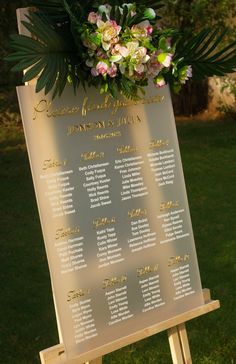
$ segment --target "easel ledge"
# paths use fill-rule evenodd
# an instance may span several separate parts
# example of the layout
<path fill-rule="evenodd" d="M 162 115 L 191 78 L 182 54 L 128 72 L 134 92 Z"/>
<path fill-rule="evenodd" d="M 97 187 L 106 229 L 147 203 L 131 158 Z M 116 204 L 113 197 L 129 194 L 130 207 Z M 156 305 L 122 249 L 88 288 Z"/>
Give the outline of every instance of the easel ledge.
<path fill-rule="evenodd" d="M 185 327 L 185 322 L 202 315 L 220 308 L 220 304 L 219 300 L 211 300 L 210 289 L 203 289 L 203 293 L 205 304 L 181 314 L 143 330 L 141 330 L 133 334 L 119 339 L 111 343 L 104 345 L 85 354 L 79 356 L 73 359 L 66 359 L 64 344 L 59 344 L 44 350 L 40 352 L 41 364 L 102 364 L 102 356 L 116 350 L 162 331 L 168 330 L 169 342 L 172 356 L 173 364 L 191 364 L 192 362 L 188 342 L 187 333 Z"/>

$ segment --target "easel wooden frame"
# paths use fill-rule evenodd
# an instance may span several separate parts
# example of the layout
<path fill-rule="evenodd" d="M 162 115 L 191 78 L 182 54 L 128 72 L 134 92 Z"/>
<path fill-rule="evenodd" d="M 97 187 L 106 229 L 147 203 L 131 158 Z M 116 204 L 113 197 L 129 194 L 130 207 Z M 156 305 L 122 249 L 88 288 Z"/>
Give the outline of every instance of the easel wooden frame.
<path fill-rule="evenodd" d="M 203 289 L 204 305 L 195 308 L 172 318 L 139 331 L 110 343 L 106 344 L 87 353 L 68 360 L 66 357 L 65 350 L 62 340 L 60 325 L 57 313 L 57 309 L 54 301 L 59 337 L 61 343 L 47 349 L 40 351 L 40 356 L 41 364 L 102 364 L 102 356 L 123 347 L 163 331 L 167 330 L 169 343 L 173 364 L 192 364 L 191 356 L 185 322 L 220 308 L 220 302 L 217 300 L 212 300 L 211 298 L 209 289 Z M 30 34 L 22 25 L 21 21 L 27 19 L 26 17 L 29 12 L 29 8 L 17 9 L 17 18 L 19 34 L 23 34 L 29 36 Z M 33 80 L 29 83 L 35 83 Z"/>
<path fill-rule="evenodd" d="M 173 364 L 191 364 L 192 362 L 185 322 L 220 308 L 220 304 L 218 300 L 212 300 L 210 296 L 210 289 L 204 289 L 203 293 L 205 304 L 184 313 L 140 331 L 126 337 L 121 338 L 111 343 L 105 345 L 78 357 L 68 360 L 66 358 L 64 346 L 63 344 L 56 345 L 40 352 L 41 364 L 102 364 L 102 356 L 125 346 L 163 331 L 167 330 L 170 348 Z"/>

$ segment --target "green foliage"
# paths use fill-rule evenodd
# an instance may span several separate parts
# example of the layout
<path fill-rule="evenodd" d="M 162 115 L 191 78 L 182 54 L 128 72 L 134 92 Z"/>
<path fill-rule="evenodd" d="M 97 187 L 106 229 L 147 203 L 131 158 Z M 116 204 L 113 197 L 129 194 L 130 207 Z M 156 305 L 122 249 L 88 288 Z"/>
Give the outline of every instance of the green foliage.
<path fill-rule="evenodd" d="M 96 79 L 89 74 L 87 69 L 81 63 L 81 56 L 85 51 L 82 44 L 81 33 L 83 30 L 83 25 L 87 20 L 88 15 L 91 10 L 97 10 L 98 6 L 106 2 L 100 1 L 97 5 L 95 1 L 87 0 L 82 5 L 76 0 L 48 0 L 47 2 L 40 0 L 32 0 L 32 5 L 37 6 L 37 11 L 32 13 L 28 18 L 29 22 L 22 22 L 26 29 L 33 35 L 33 39 L 22 35 L 11 35 L 11 48 L 14 52 L 5 58 L 7 61 L 18 62 L 12 69 L 14 71 L 23 71 L 27 69 L 22 82 L 26 82 L 37 77 L 36 92 L 44 89 L 46 94 L 53 89 L 53 97 L 62 93 L 67 80 L 73 83 L 75 91 L 81 81 L 84 87 L 93 85 L 99 87 L 102 92 L 108 92 L 114 97 L 118 95 L 119 91 L 124 94 L 127 98 L 136 98 L 141 89 L 140 82 L 135 82 L 127 79 L 114 81 L 113 79 L 101 83 L 101 79 Z M 146 8 L 144 0 L 138 0 L 139 11 L 135 16 L 131 17 L 128 6 L 125 6 L 125 1 L 113 0 L 109 3 L 113 6 L 112 11 L 112 16 L 115 21 L 123 27 L 130 26 L 135 23 L 148 19 L 142 14 Z M 161 0 L 152 1 L 148 0 L 148 4 L 152 5 L 154 9 L 159 9 L 162 5 Z M 121 3 L 124 3 L 124 12 L 120 7 Z"/>
<path fill-rule="evenodd" d="M 162 12 L 164 19 L 165 23 L 181 29 L 185 31 L 189 30 L 192 32 L 200 31 L 206 27 L 214 27 L 222 29 L 229 27 L 232 31 L 232 36 L 236 31 L 233 21 L 236 15 L 236 4 L 235 0 L 165 0 L 165 7 Z"/>
<path fill-rule="evenodd" d="M 204 29 L 209 28 L 218 30 L 220 34 L 226 27 L 228 30 L 218 47 L 220 49 L 228 45 L 228 44 L 236 39 L 236 29 L 235 25 L 236 13 L 236 0 L 231 0 L 165 0 L 165 7 L 161 9 L 161 13 L 163 20 L 162 25 L 176 27 L 185 34 L 185 38 L 191 39 L 193 35 L 196 35 Z M 201 105 L 204 97 L 205 101 L 203 104 L 207 106 L 208 100 L 207 89 L 205 81 L 201 82 L 200 78 L 196 83 L 196 68 L 194 67 L 193 77 L 193 81 L 183 87 L 178 97 L 174 96 L 176 103 L 181 114 L 188 115 L 192 114 L 192 99 L 201 100 L 199 104 L 196 103 L 197 108 L 201 109 Z M 190 94 L 189 98 L 185 96 Z"/>
<path fill-rule="evenodd" d="M 22 35 L 13 35 L 11 46 L 13 52 L 5 59 L 18 63 L 13 68 L 14 72 L 26 70 L 23 80 L 25 82 L 37 77 L 36 91 L 44 90 L 46 94 L 53 89 L 53 97 L 61 95 L 68 80 L 72 82 L 75 90 L 79 84 L 98 87 L 103 92 L 108 92 L 115 97 L 119 91 L 129 98 L 137 98 L 146 82 L 129 79 L 120 74 L 114 79 L 110 78 L 95 77 L 90 74 L 90 69 L 85 65 L 88 58 L 88 49 L 83 46 L 82 36 L 86 31 L 87 18 L 90 11 L 97 11 L 98 6 L 108 2 L 104 0 L 96 2 L 89 0 L 85 0 L 82 5 L 78 0 L 32 0 L 32 4 L 37 6 L 38 10 L 30 15 L 27 22 L 22 22 L 34 37 L 32 39 Z M 175 90 L 179 90 L 181 83 L 185 83 L 187 70 L 186 66 L 191 65 L 193 69 L 193 75 L 195 80 L 214 75 L 221 76 L 236 71 L 236 44 L 235 40 L 222 47 L 222 44 L 229 34 L 225 31 L 205 29 L 196 34 L 185 25 L 191 23 L 191 16 L 184 25 L 184 21 L 181 25 L 183 32 L 178 32 L 172 29 L 153 31 L 152 39 L 162 49 L 163 55 L 168 55 L 168 46 L 164 50 L 167 37 L 173 37 L 175 53 L 171 68 L 167 68 L 162 71 L 161 77 L 172 85 Z M 112 0 L 108 3 L 112 6 L 110 17 L 125 29 L 148 19 L 153 25 L 159 17 L 154 20 L 147 18 L 145 11 L 149 6 L 156 10 L 158 14 L 163 4 L 162 0 L 138 0 L 136 4 L 138 11 L 132 15 L 125 1 Z M 185 11 L 198 7 L 202 9 L 200 0 L 196 0 L 190 3 L 181 2 Z M 150 42 L 146 42 L 145 47 L 151 52 L 156 50 Z M 106 16 L 104 12 L 101 17 L 106 21 Z M 90 38 L 95 45 L 97 39 Z M 180 3 L 176 0 L 174 8 Z M 167 9 L 169 4 L 167 0 Z"/>
<path fill-rule="evenodd" d="M 236 78 L 235 74 L 230 76 L 225 77 L 222 79 L 221 90 L 220 90 L 222 96 L 219 101 L 219 105 L 218 109 L 219 111 L 232 116 L 235 118 L 236 114 Z"/>
<path fill-rule="evenodd" d="M 233 42 L 221 49 L 218 48 L 225 36 L 227 32 L 226 30 L 222 31 L 216 30 L 206 29 L 189 39 L 188 35 L 180 37 L 180 38 L 177 42 L 175 57 L 177 59 L 183 59 L 182 63 L 187 65 L 191 63 L 193 70 L 193 75 L 196 79 L 213 76 L 213 75 L 222 76 L 228 73 L 234 73 L 236 66 L 236 41 Z"/>
<path fill-rule="evenodd" d="M 75 51 L 73 44 L 73 39 L 69 36 L 69 31 L 67 37 L 63 36 L 52 27 L 48 20 L 37 13 L 32 13 L 28 18 L 31 22 L 23 22 L 24 26 L 29 30 L 34 37 L 32 38 L 22 35 L 12 35 L 12 48 L 15 52 L 8 56 L 6 59 L 10 61 L 17 61 L 18 63 L 13 67 L 13 71 L 20 71 L 27 70 L 23 78 L 23 82 L 26 82 L 38 76 L 36 87 L 36 92 L 45 89 L 45 95 L 54 88 L 54 95 L 61 95 L 66 84 L 68 76 L 72 76 L 72 80 L 75 85 L 77 81 L 71 72 L 70 64 L 73 64 L 73 55 Z"/>

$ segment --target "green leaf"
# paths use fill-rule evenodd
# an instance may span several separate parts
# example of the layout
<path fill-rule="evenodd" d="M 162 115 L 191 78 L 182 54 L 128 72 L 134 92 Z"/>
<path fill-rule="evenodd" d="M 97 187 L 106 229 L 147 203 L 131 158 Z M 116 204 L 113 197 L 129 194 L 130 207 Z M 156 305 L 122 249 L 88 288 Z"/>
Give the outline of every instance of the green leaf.
<path fill-rule="evenodd" d="M 51 24 L 44 18 L 43 20 L 42 17 L 37 13 L 33 13 L 29 16 L 27 16 L 30 22 L 23 21 L 22 23 L 28 31 L 44 44 L 47 43 L 51 44 L 49 43 L 57 42 L 57 34 L 53 28 L 52 30 Z"/>
<path fill-rule="evenodd" d="M 126 25 L 127 17 L 129 10 L 128 11 L 128 6 L 125 5 L 123 8 L 123 14 L 121 16 L 120 21 L 119 25 L 120 23 L 120 26 L 124 27 Z"/>
<path fill-rule="evenodd" d="M 45 66 L 45 60 L 43 59 L 41 59 L 29 69 L 26 72 L 23 78 L 23 82 L 27 82 L 37 77 Z"/>
<path fill-rule="evenodd" d="M 27 36 L 23 35 L 13 34 L 15 35 L 11 35 L 10 38 L 12 40 L 11 44 L 11 48 L 15 50 L 19 49 L 19 50 L 23 49 L 28 51 L 27 52 L 31 50 L 34 52 L 39 52 L 43 50 L 43 44 Z"/>
<path fill-rule="evenodd" d="M 193 69 L 193 76 L 196 78 L 201 78 L 215 75 L 222 76 L 228 73 L 233 73 L 236 69 L 236 41 L 230 43 L 222 49 L 218 49 L 221 43 L 228 31 L 219 32 L 218 30 L 211 30 L 207 29 L 190 38 L 185 35 L 180 36 L 176 46 L 176 52 L 174 58 L 174 62 L 182 57 L 181 65 L 192 65 Z"/>
<path fill-rule="evenodd" d="M 47 82 L 45 86 L 45 95 L 47 95 L 49 91 L 51 91 L 56 82 L 58 76 L 57 63 L 52 60 L 50 60 L 50 66 L 52 69 L 52 71 L 49 78 L 48 78 Z"/>
<path fill-rule="evenodd" d="M 29 37 L 21 35 L 15 35 L 11 37 L 12 41 L 11 46 L 13 53 L 8 56 L 8 60 L 18 62 L 13 68 L 13 71 L 21 71 L 27 69 L 22 81 L 27 82 L 38 77 L 36 85 L 36 92 L 44 89 L 46 94 L 54 88 L 54 96 L 57 94 L 61 94 L 66 84 L 68 73 L 69 75 L 69 64 L 75 56 L 75 53 L 73 40 L 71 37 L 71 42 L 66 42 L 66 38 L 62 37 L 61 30 L 53 27 L 46 17 L 42 17 L 41 15 L 36 13 L 29 16 L 30 23 L 24 21 L 24 24 L 28 30 L 32 33 L 35 38 L 33 39 Z"/>
<path fill-rule="evenodd" d="M 58 95 L 61 96 L 66 85 L 69 71 L 68 67 L 65 65 L 64 60 L 61 59 L 59 64 L 58 66 L 60 77 L 60 78 L 58 77 L 56 86 L 57 86 L 58 91 Z"/>
<path fill-rule="evenodd" d="M 21 71 L 25 70 L 33 64 L 38 62 L 39 58 L 38 56 L 34 56 L 30 57 L 27 57 L 27 59 L 24 59 L 14 66 L 11 70 L 14 72 L 23 72 Z M 34 78 L 33 76 L 32 78 Z"/>
<path fill-rule="evenodd" d="M 214 40 L 218 33 L 218 29 L 214 30 L 208 39 L 203 46 L 199 48 L 198 52 L 195 54 L 200 56 L 201 55 L 205 57 L 205 58 L 212 53 L 220 43 L 227 32 L 227 30 L 225 30 L 219 35 L 215 41 Z M 204 51 L 207 50 L 207 52 Z"/>

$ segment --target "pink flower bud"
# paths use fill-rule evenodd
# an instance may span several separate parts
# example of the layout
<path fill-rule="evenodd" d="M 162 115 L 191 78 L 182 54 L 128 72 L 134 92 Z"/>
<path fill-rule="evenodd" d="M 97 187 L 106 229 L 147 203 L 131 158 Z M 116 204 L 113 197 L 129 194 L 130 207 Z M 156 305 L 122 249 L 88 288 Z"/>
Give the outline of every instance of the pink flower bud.
<path fill-rule="evenodd" d="M 147 33 L 149 35 L 151 35 L 153 31 L 153 27 L 151 25 L 146 27 Z"/>

